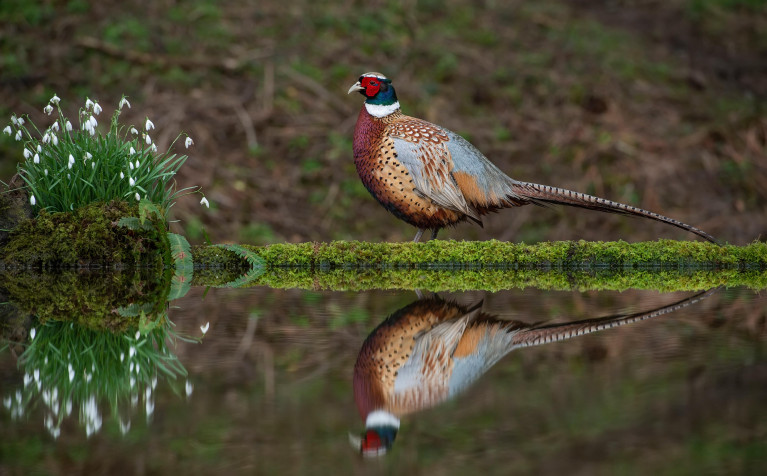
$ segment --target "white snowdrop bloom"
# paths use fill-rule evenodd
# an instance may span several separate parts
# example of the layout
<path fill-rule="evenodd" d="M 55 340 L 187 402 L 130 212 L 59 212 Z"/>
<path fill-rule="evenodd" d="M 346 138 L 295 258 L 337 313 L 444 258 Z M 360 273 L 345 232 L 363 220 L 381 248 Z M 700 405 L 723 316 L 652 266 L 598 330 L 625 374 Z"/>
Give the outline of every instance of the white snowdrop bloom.
<path fill-rule="evenodd" d="M 149 399 L 151 397 L 152 393 L 152 389 L 151 387 L 147 387 L 145 390 L 145 399 Z"/>
<path fill-rule="evenodd" d="M 96 102 L 95 104 L 94 102 L 93 113 L 96 115 L 98 115 L 102 110 L 101 106 Z"/>
<path fill-rule="evenodd" d="M 185 387 L 186 396 L 189 397 L 190 397 L 193 391 L 193 386 L 191 382 L 187 380 Z"/>
<path fill-rule="evenodd" d="M 119 109 L 121 109 L 126 105 L 129 107 L 127 108 L 131 108 L 131 105 L 126 97 L 124 97 L 120 100 L 119 105 Z"/>
<path fill-rule="evenodd" d="M 34 379 L 37 382 L 39 382 L 40 378 L 40 370 L 38 369 L 34 369 L 33 373 Z"/>
<path fill-rule="evenodd" d="M 135 377 L 131 376 L 129 381 L 130 385 L 130 388 L 132 388 L 134 387 L 136 382 Z"/>
<path fill-rule="evenodd" d="M 47 178 L 48 174 L 48 169 L 46 169 L 48 168 L 44 169 L 44 174 Z"/>
<path fill-rule="evenodd" d="M 120 362 L 123 362 L 124 360 L 125 355 L 124 352 L 121 352 L 120 355 Z"/>
<path fill-rule="evenodd" d="M 30 198 L 30 204 L 33 206 L 37 205 L 36 204 L 36 199 L 34 195 L 31 195 Z"/>
<path fill-rule="evenodd" d="M 46 108 L 43 109 L 46 114 L 49 115 L 52 113 L 53 109 L 53 108 L 50 104 L 44 107 Z"/>
<path fill-rule="evenodd" d="M 136 373 L 137 375 L 140 374 L 140 363 L 137 362 L 135 366 Z"/>
<path fill-rule="evenodd" d="M 154 402 L 150 400 L 149 399 L 146 403 L 146 409 L 147 417 L 149 417 L 153 414 L 154 408 Z"/>
<path fill-rule="evenodd" d="M 140 336 L 140 331 L 137 331 L 135 335 L 135 339 L 138 340 L 139 340 Z"/>
<path fill-rule="evenodd" d="M 33 341 L 36 335 L 36 330 L 33 326 L 30 331 L 30 336 Z"/>
<path fill-rule="evenodd" d="M 151 151 L 154 153 L 158 152 L 157 151 L 157 147 L 156 144 L 152 143 L 150 147 Z"/>
<path fill-rule="evenodd" d="M 18 124 L 18 120 L 16 116 L 12 114 L 11 119 L 12 124 L 16 125 Z"/>
<path fill-rule="evenodd" d="M 75 372 L 70 365 L 68 373 L 69 377 L 69 381 L 72 382 L 74 378 L 75 374 Z"/>
<path fill-rule="evenodd" d="M 130 128 L 130 132 L 134 135 L 137 135 L 138 134 L 138 130 L 134 127 L 133 126 Z"/>
<path fill-rule="evenodd" d="M 125 435 L 130 429 L 131 422 L 129 420 L 127 423 L 123 423 L 120 419 L 120 430 L 122 435 Z"/>
<path fill-rule="evenodd" d="M 205 335 L 206 334 L 208 330 L 210 325 L 209 322 L 205 322 L 207 323 L 199 327 L 203 335 Z"/>
<path fill-rule="evenodd" d="M 86 152 L 85 155 L 86 160 L 91 159 L 93 157 L 91 153 L 90 152 Z"/>
<path fill-rule="evenodd" d="M 28 386 L 28 384 L 32 382 L 33 379 L 31 375 L 27 373 L 26 372 L 23 379 L 24 385 L 24 387 Z"/>
<path fill-rule="evenodd" d="M 7 134 L 7 135 L 11 135 L 12 131 L 10 126 L 6 126 L 3 130 L 3 132 Z"/>
<path fill-rule="evenodd" d="M 151 120 L 150 121 L 147 117 L 145 125 L 145 130 L 148 131 L 154 129 L 155 127 Z"/>
<path fill-rule="evenodd" d="M 69 173 L 68 172 L 67 177 L 68 180 L 72 178 L 71 177 Z"/>
<path fill-rule="evenodd" d="M 39 164 L 40 160 L 39 154 L 37 153 L 36 152 L 33 158 L 33 162 L 36 164 Z"/>
<path fill-rule="evenodd" d="M 140 163 L 138 159 L 137 159 L 134 164 L 136 169 L 138 169 L 140 167 Z"/>
<path fill-rule="evenodd" d="M 134 346 L 130 346 L 129 351 L 129 359 L 133 357 L 136 353 L 136 350 Z"/>
<path fill-rule="evenodd" d="M 60 99 L 55 93 L 54 96 L 48 101 L 51 103 L 58 105 L 60 101 Z"/>
<path fill-rule="evenodd" d="M 65 126 L 65 130 L 67 131 L 71 131 L 73 130 L 71 122 L 68 120 L 67 119 Z"/>
<path fill-rule="evenodd" d="M 95 162 L 91 162 L 91 166 L 93 170 L 95 167 Z"/>
<path fill-rule="evenodd" d="M 69 416 L 71 414 L 72 408 L 72 400 L 70 399 L 68 399 L 65 406 L 65 412 L 66 416 Z"/>
<path fill-rule="evenodd" d="M 70 153 L 68 157 L 68 164 L 70 165 L 70 169 L 71 167 L 75 162 L 75 160 L 72 154 Z"/>
<path fill-rule="evenodd" d="M 152 143 L 151 138 L 149 134 L 146 134 L 145 141 L 147 145 L 151 144 Z"/>
<path fill-rule="evenodd" d="M 50 427 L 50 432 L 53 438 L 56 439 L 59 437 L 61 432 L 60 427 L 52 427 L 51 429 Z"/>
<path fill-rule="evenodd" d="M 86 100 L 85 107 L 86 105 L 86 110 L 92 108 L 94 104 L 95 103 L 88 98 Z"/>
<path fill-rule="evenodd" d="M 204 197 L 200 200 L 200 204 L 205 206 L 207 208 L 211 207 L 210 206 L 209 202 L 206 197 Z"/>
<path fill-rule="evenodd" d="M 131 177 L 129 177 L 129 184 L 131 187 L 135 185 L 135 180 Z M 131 163 L 131 169 L 133 168 Z"/>
<path fill-rule="evenodd" d="M 191 137 L 187 137 L 185 140 L 185 147 L 188 148 L 193 145 L 194 145 L 194 143 Z"/>
<path fill-rule="evenodd" d="M 135 154 L 136 151 L 135 151 L 134 147 L 130 147 L 129 152 L 130 156 L 131 155 Z"/>
<path fill-rule="evenodd" d="M 72 169 L 74 164 L 75 163 L 71 162 L 68 165 L 68 169 Z M 69 175 L 68 173 L 68 177 L 69 179 Z"/>
<path fill-rule="evenodd" d="M 18 119 L 17 117 L 17 123 L 20 127 L 21 126 L 25 124 L 25 120 L 23 118 L 19 117 Z"/>
<path fill-rule="evenodd" d="M 28 149 L 25 148 L 23 152 L 23 155 L 25 159 L 27 159 L 32 156 L 32 152 Z"/>
<path fill-rule="evenodd" d="M 60 127 L 58 122 L 54 122 L 51 126 L 51 129 L 56 130 L 54 131 L 59 131 L 60 129 Z"/>
<path fill-rule="evenodd" d="M 129 162 L 129 166 L 130 170 L 134 170 L 134 166 L 132 162 Z"/>
<path fill-rule="evenodd" d="M 130 362 L 129 369 L 129 373 L 133 373 L 135 366 L 134 362 Z"/>
<path fill-rule="evenodd" d="M 153 390 L 156 389 L 157 383 L 157 376 L 153 377 L 151 382 L 151 386 Z"/>
<path fill-rule="evenodd" d="M 42 140 L 43 144 L 48 144 L 46 143 L 50 142 L 50 136 L 48 132 L 47 132 L 43 135 Z"/>
<path fill-rule="evenodd" d="M 120 179 L 124 179 L 124 174 L 121 170 L 120 175 Z"/>
<path fill-rule="evenodd" d="M 20 141 L 22 137 L 22 131 L 20 130 L 18 130 L 15 136 L 15 140 L 18 141 Z"/>
<path fill-rule="evenodd" d="M 135 196 L 136 200 L 139 201 L 141 200 L 141 195 L 137 192 L 136 191 Z"/>
<path fill-rule="evenodd" d="M 51 140 L 54 146 L 57 146 L 59 141 L 57 135 L 51 133 Z"/>
<path fill-rule="evenodd" d="M 43 151 L 42 150 L 41 145 L 38 144 L 37 148 L 37 152 L 39 153 Z"/>
<path fill-rule="evenodd" d="M 3 400 L 3 403 L 7 410 L 11 408 L 12 400 L 10 396 L 6 396 Z"/>
<path fill-rule="evenodd" d="M 91 125 L 92 128 L 95 128 L 98 124 L 97 120 L 96 120 L 95 116 L 90 116 L 89 121 Z"/>

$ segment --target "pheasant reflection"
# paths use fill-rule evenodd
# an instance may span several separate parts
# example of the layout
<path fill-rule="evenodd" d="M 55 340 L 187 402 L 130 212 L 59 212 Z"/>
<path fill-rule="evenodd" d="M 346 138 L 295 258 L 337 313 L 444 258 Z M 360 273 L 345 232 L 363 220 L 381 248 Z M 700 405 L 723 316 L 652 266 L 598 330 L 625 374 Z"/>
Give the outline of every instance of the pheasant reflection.
<path fill-rule="evenodd" d="M 365 456 L 381 456 L 391 449 L 399 428 L 400 417 L 432 407 L 462 392 L 504 356 L 516 348 L 550 343 L 659 316 L 692 304 L 706 297 L 713 291 L 708 291 L 647 312 L 585 320 L 568 323 L 543 325 L 504 320 L 481 311 L 482 302 L 468 307 L 434 296 L 420 299 L 395 312 L 376 328 L 364 342 L 355 365 L 353 381 L 355 400 L 360 414 L 365 421 L 366 431 L 361 437 L 350 435 L 351 444 Z"/>

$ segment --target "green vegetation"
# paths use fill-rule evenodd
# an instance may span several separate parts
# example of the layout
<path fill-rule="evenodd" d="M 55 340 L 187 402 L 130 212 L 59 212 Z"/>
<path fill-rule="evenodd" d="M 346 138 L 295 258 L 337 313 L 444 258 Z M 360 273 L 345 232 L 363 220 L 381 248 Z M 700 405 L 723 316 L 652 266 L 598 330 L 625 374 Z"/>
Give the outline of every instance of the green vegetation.
<path fill-rule="evenodd" d="M 79 110 L 78 124 L 74 125 L 62 112 L 60 98 L 54 95 L 43 111 L 49 115 L 56 109 L 59 117 L 43 132 L 28 118 L 12 116 L 10 125 L 5 127 L 4 132 L 18 141 L 23 141 L 24 162 L 19 165 L 19 174 L 25 183 L 33 210 L 55 212 L 71 211 L 91 203 L 118 200 L 148 200 L 159 205 L 167 212 L 177 197 L 191 189 L 175 190 L 174 176 L 188 157 L 167 152 L 159 153 L 149 134 L 155 127 L 148 118 L 140 132 L 135 126 L 120 126 L 118 119 L 124 106 L 131 106 L 124 97 L 113 115 L 109 131 L 103 136 L 97 129 L 97 117 L 102 109 L 98 102 L 87 99 L 85 106 Z M 186 146 L 191 145 L 191 140 L 187 137 Z"/>

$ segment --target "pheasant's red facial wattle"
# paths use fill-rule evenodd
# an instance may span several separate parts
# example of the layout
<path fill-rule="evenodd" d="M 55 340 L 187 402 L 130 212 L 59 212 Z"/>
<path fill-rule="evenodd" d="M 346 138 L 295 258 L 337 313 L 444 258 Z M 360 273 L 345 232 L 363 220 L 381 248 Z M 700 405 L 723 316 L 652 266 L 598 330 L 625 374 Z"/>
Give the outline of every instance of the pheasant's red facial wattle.
<path fill-rule="evenodd" d="M 360 85 L 364 88 L 364 92 L 365 96 L 371 98 L 375 96 L 380 91 L 381 85 L 380 80 L 374 77 L 363 77 L 360 81 Z"/>

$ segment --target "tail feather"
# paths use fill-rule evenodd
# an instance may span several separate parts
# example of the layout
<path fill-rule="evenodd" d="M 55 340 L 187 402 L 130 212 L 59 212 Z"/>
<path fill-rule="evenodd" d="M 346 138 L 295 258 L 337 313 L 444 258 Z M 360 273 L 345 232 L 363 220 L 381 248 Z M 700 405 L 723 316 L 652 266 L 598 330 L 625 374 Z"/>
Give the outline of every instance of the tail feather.
<path fill-rule="evenodd" d="M 697 235 L 715 244 L 720 244 L 717 240 L 707 233 L 697 228 L 674 219 L 636 207 L 582 193 L 556 187 L 525 182 L 517 182 L 512 185 L 513 194 L 511 198 L 515 201 L 525 199 L 532 203 L 541 205 L 552 204 L 558 204 L 620 214 L 644 217 L 672 225 Z"/>

